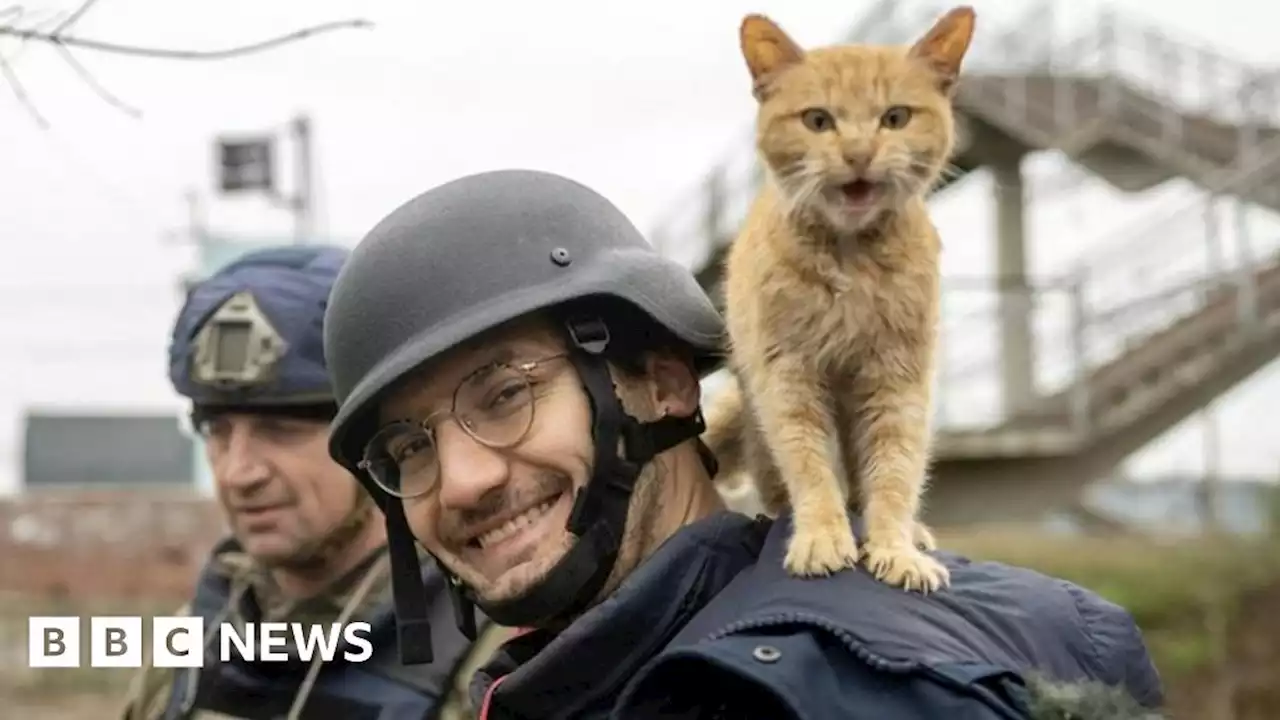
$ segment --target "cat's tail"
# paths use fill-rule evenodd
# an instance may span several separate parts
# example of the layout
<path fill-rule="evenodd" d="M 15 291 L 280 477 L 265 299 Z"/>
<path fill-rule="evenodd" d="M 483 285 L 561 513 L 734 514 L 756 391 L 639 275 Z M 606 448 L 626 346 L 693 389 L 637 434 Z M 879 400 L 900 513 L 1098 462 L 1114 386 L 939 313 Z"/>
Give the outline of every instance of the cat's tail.
<path fill-rule="evenodd" d="M 707 428 L 700 437 L 715 457 L 719 465 L 716 484 L 723 489 L 731 489 L 741 482 L 739 475 L 744 466 L 745 405 L 740 386 L 736 379 L 732 379 L 706 404 L 705 413 Z"/>

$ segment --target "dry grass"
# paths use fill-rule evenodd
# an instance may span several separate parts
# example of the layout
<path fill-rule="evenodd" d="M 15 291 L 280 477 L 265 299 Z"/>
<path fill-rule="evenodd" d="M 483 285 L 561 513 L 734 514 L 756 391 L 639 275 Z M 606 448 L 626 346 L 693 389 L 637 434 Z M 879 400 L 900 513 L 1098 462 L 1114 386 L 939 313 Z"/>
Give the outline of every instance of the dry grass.
<path fill-rule="evenodd" d="M 977 559 L 994 560 L 1018 565 L 1070 580 L 1095 591 L 1130 611 L 1143 630 L 1162 674 L 1173 679 L 1203 669 L 1221 649 L 1212 624 L 1216 614 L 1234 618 L 1242 601 L 1280 582 L 1280 542 L 1270 538 L 1154 538 L 1142 536 L 1072 537 L 1030 533 L 1013 528 L 944 535 L 938 539 L 943 546 Z"/>
<path fill-rule="evenodd" d="M 1011 563 L 1069 579 L 1096 591 L 1150 622 L 1159 622 L 1169 613 L 1177 614 L 1221 593 L 1238 594 L 1262 587 L 1280 576 L 1280 546 L 1271 538 L 1241 539 L 1173 538 L 1164 540 L 1137 536 L 1107 537 L 1066 537 L 996 529 L 940 537 L 943 546 L 973 557 Z"/>
<path fill-rule="evenodd" d="M 1280 617 L 1258 617 L 1258 594 L 1280 593 L 1280 548 L 1275 541 L 1254 540 L 1154 539 L 1139 537 L 1070 537 L 1039 534 L 1019 528 L 994 528 L 973 532 L 940 534 L 942 547 L 979 559 L 1007 562 L 1072 580 L 1128 608 L 1142 627 L 1171 694 L 1204 695 L 1202 678 L 1214 676 L 1213 665 L 1223 653 L 1244 654 L 1210 622 L 1216 612 L 1230 616 L 1230 637 L 1244 637 L 1275 649 L 1274 655 L 1280 656 Z M 113 713 L 133 671 L 126 669 L 29 670 L 25 667 L 26 620 L 29 615 L 167 614 L 173 610 L 171 602 L 124 601 L 87 603 L 70 600 L 0 595 L 0 697 L 17 717 L 37 717 L 52 720 L 97 720 L 109 704 Z M 1280 666 L 1271 684 L 1280 689 Z M 1203 716 L 1175 712 L 1174 717 Z M 1185 685 L 1187 693 L 1172 692 Z M 1239 717 L 1272 717 L 1244 714 Z"/>
<path fill-rule="evenodd" d="M 100 714 L 104 697 L 119 702 L 135 670 L 128 668 L 88 668 L 88 648 L 82 640 L 82 668 L 34 669 L 27 667 L 27 622 L 29 617 L 62 615 L 86 617 L 94 615 L 134 615 L 144 617 L 144 627 L 154 615 L 170 614 L 175 608 L 171 603 L 119 600 L 76 601 L 69 598 L 39 598 L 4 592 L 0 597 L 0 698 L 33 709 L 26 717 L 57 718 L 61 708 L 95 706 Z M 86 619 L 82 632 L 88 632 Z M 89 716 L 67 715 L 70 718 Z"/>

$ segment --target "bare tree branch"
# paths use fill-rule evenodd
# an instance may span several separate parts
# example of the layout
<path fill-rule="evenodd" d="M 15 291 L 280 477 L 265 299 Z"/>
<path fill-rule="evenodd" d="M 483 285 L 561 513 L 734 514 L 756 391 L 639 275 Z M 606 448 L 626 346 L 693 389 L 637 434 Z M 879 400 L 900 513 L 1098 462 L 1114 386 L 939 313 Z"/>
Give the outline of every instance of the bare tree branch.
<path fill-rule="evenodd" d="M 25 7 L 15 4 L 0 10 L 0 27 L 12 26 L 23 20 L 28 13 Z M 54 12 L 51 17 L 36 23 L 33 27 L 42 29 L 53 23 L 60 22 L 63 14 Z M 29 45 L 23 44 L 7 59 L 11 62 L 16 59 Z M 7 19 L 7 16 L 12 16 L 12 19 Z"/>
<path fill-rule="evenodd" d="M 9 62 L 0 54 L 0 70 L 18 100 L 33 118 L 41 129 L 49 129 L 49 122 L 39 111 L 31 100 L 24 87 Z"/>
<path fill-rule="evenodd" d="M 10 27 L 0 27 L 0 36 L 8 36 L 24 40 L 81 48 L 108 53 L 176 60 L 221 60 L 259 52 L 324 33 L 341 29 L 367 29 L 374 25 L 369 21 L 362 18 L 320 24 L 249 44 L 218 50 L 204 51 L 145 47 L 120 44 L 56 33 Z"/>
<path fill-rule="evenodd" d="M 65 45 L 58 44 L 54 45 L 66 63 L 90 89 L 109 105 L 134 118 L 141 117 L 141 111 L 125 102 L 105 88 L 97 79 L 73 54 Z M 74 12 L 63 17 L 61 12 L 52 19 L 58 25 L 48 34 L 59 37 L 81 19 L 97 0 L 85 0 Z M 29 47 L 24 43 L 23 48 Z"/>
<path fill-rule="evenodd" d="M 49 129 L 49 124 L 47 120 L 35 105 L 14 70 L 13 63 L 28 46 L 24 43 L 9 57 L 0 56 L 0 74 L 10 87 L 19 103 L 41 129 Z M 27 13 L 26 7 L 16 4 L 0 9 L 0 19 L 11 16 L 14 23 L 21 21 Z M 34 27 L 43 28 L 61 21 L 63 13 L 54 13 L 52 17 L 38 22 Z"/>
<path fill-rule="evenodd" d="M 56 46 L 63 58 L 67 63 L 86 85 L 105 102 L 132 117 L 139 118 L 142 114 L 139 109 L 129 105 L 106 89 L 74 56 L 65 45 Z"/>
<path fill-rule="evenodd" d="M 31 45 L 24 43 L 18 47 L 17 51 L 7 58 L 0 57 L 0 64 L 4 65 L 0 70 L 21 104 L 41 129 L 47 130 L 50 126 L 28 95 L 14 70 L 13 63 Z M 138 112 L 120 101 L 104 89 L 89 72 L 63 46 L 57 46 L 66 61 L 87 85 L 108 103 L 135 117 L 139 116 Z M 35 24 L 33 28 L 42 30 L 51 25 L 58 25 L 53 33 L 60 32 L 68 28 L 78 20 L 95 0 L 87 0 L 72 15 L 57 11 L 50 17 Z M 22 5 L 14 5 L 0 11 L 0 17 L 12 14 L 15 25 L 28 13 Z"/>
<path fill-rule="evenodd" d="M 81 80 L 106 103 L 133 117 L 140 117 L 141 112 L 108 91 L 71 52 L 72 46 L 99 52 L 133 56 L 188 61 L 221 60 L 260 52 L 327 32 L 347 28 L 371 28 L 373 23 L 363 18 L 320 24 L 245 45 L 219 50 L 206 51 L 144 47 L 115 43 L 68 35 L 67 31 L 87 13 L 97 0 L 83 0 L 79 7 L 50 31 L 42 28 L 48 21 L 29 28 L 15 27 L 25 13 L 21 4 L 0 8 L 0 20 L 7 20 L 8 24 L 0 24 L 0 36 L 52 45 Z M 19 101 L 42 129 L 48 129 L 49 123 L 37 109 L 16 74 L 9 60 L 0 55 L 0 74 L 10 86 Z"/>
<path fill-rule="evenodd" d="M 79 7 L 50 33 L 53 36 L 59 36 L 67 30 L 79 20 L 97 0 L 85 0 Z"/>

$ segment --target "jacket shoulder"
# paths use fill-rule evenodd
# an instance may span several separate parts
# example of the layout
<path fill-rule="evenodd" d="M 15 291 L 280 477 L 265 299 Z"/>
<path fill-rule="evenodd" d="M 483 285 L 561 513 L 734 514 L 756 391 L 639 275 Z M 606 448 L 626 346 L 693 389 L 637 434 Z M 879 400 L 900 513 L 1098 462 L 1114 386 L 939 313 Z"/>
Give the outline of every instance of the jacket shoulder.
<path fill-rule="evenodd" d="M 1097 669 L 1096 678 L 1108 684 L 1127 687 L 1139 702 L 1147 706 L 1157 706 L 1163 703 L 1162 683 L 1139 627 L 1130 613 L 1122 607 L 1105 599 L 1096 593 L 1062 579 L 1048 578 L 1072 599 L 1079 617 L 1081 631 L 1086 641 L 1086 652 L 1091 656 Z"/>
<path fill-rule="evenodd" d="M 781 566 L 791 522 L 783 515 L 771 529 L 756 563 L 737 577 L 683 628 L 651 666 L 660 673 L 667 660 L 688 668 L 693 664 L 752 677 L 776 696 L 779 689 L 809 681 L 833 667 L 850 679 L 832 685 L 831 703 L 842 693 L 861 693 L 857 679 L 869 673 L 887 686 L 914 687 L 908 695 L 918 698 L 928 695 L 919 681 L 936 691 L 938 687 L 964 688 L 967 697 L 981 696 L 986 708 L 1012 702 L 1025 677 L 1033 673 L 1061 681 L 1092 681 L 1121 688 L 1146 707 L 1158 706 L 1163 698 L 1159 680 L 1135 622 L 1126 610 L 1077 585 L 1027 569 L 994 562 L 978 562 L 950 553 L 934 554 L 950 569 L 952 581 L 947 589 L 927 596 L 884 585 L 860 567 L 824 578 L 801 579 L 789 576 Z M 650 687 L 648 678 L 639 678 L 635 687 Z"/>
<path fill-rule="evenodd" d="M 124 720 L 157 720 L 163 716 L 168 703 L 172 685 L 176 674 L 174 669 L 170 668 L 157 667 L 153 664 L 150 646 L 144 645 L 142 666 L 133 674 L 125 694 L 120 717 Z M 186 616 L 190 614 L 190 603 L 183 605 L 174 612 L 173 616 Z"/>
<path fill-rule="evenodd" d="M 928 672 L 919 672 L 848 650 L 825 629 L 799 624 L 740 631 L 711 640 L 669 647 L 635 678 L 622 694 L 612 717 L 675 718 L 791 718 L 841 718 L 845 720 L 903 720 L 942 716 L 958 720 L 1007 720 L 1020 716 L 1012 676 L 995 668 L 930 668 Z"/>

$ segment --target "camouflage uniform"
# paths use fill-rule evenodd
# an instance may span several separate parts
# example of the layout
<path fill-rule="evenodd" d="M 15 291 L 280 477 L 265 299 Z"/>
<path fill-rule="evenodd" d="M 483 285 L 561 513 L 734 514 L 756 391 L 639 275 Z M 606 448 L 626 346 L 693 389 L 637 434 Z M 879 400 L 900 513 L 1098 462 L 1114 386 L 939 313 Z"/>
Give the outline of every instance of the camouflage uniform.
<path fill-rule="evenodd" d="M 326 591 L 315 597 L 292 602 L 282 595 L 269 574 L 263 570 L 247 555 L 231 547 L 213 556 L 207 571 L 226 581 L 232 598 L 247 598 L 253 601 L 249 606 L 259 608 L 261 614 L 252 620 L 259 622 L 301 622 L 325 625 L 338 621 L 346 611 L 350 620 L 366 620 L 376 616 L 378 609 L 390 607 L 390 586 L 387 555 L 381 548 L 345 577 L 338 580 Z M 447 695 L 434 716 L 442 720 L 464 720 L 477 717 L 467 690 L 474 671 L 485 662 L 511 633 L 510 629 L 490 624 L 456 664 L 445 685 Z M 125 720 L 159 720 L 165 717 L 180 669 L 153 667 L 148 644 L 144 657 L 144 667 L 132 678 L 121 717 Z M 239 624 L 247 621 L 244 602 L 232 602 L 225 607 L 223 621 Z M 221 720 L 234 717 L 209 711 L 199 711 L 190 716 L 193 720 Z M 173 614 L 188 615 L 192 607 L 189 602 Z M 199 679 L 192 675 L 188 682 Z"/>

